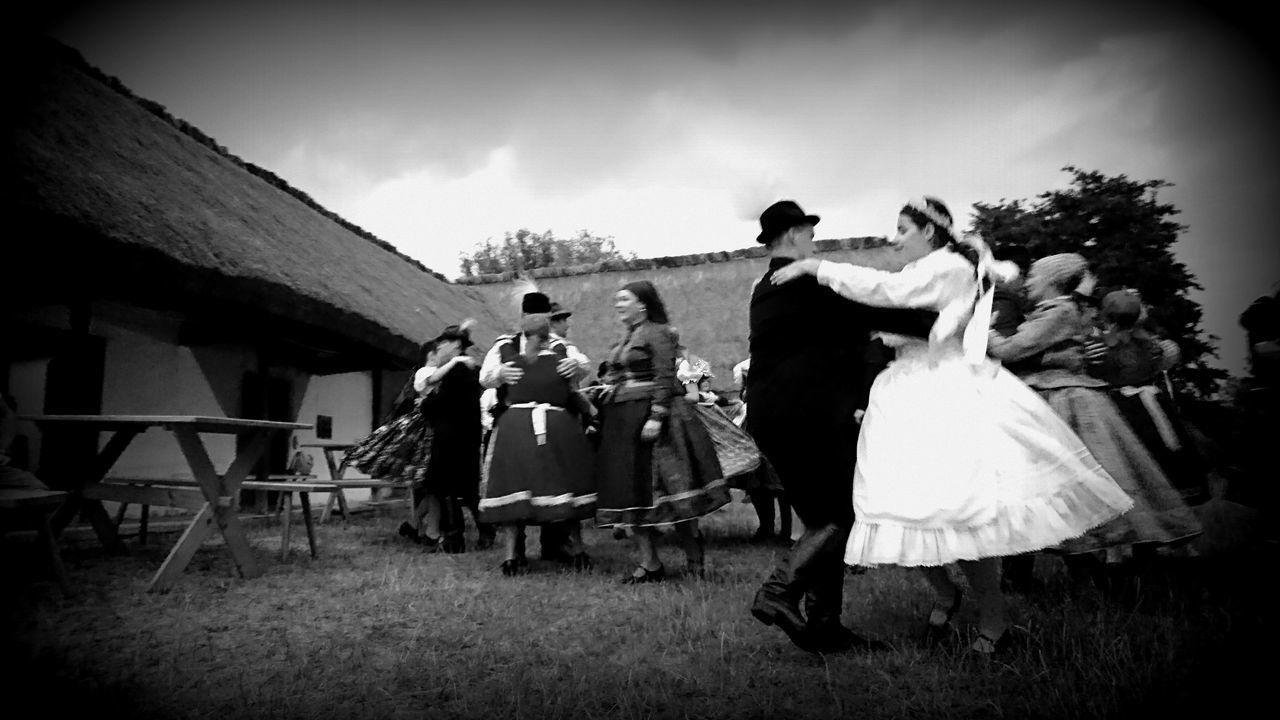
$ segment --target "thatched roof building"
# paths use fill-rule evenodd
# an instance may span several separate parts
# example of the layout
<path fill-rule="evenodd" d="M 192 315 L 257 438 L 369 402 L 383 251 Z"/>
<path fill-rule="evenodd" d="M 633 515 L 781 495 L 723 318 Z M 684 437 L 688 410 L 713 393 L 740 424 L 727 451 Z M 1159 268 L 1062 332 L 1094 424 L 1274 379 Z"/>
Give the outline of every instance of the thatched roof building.
<path fill-rule="evenodd" d="M 74 51 L 44 38 L 22 52 L 16 106 L 10 118 L 10 189 L 5 201 L 10 232 L 3 290 L 5 313 L 38 307 L 108 299 L 173 313 L 181 318 L 183 343 L 195 345 L 230 338 L 256 338 L 274 357 L 318 373 L 410 366 L 421 341 L 468 316 L 477 319 L 476 340 L 488 341 L 502 325 L 477 291 L 456 285 L 329 211 L 267 171 L 236 158 L 198 130 L 131 92 L 87 63 Z M 23 342 L 39 342 L 37 329 L 29 327 Z"/>

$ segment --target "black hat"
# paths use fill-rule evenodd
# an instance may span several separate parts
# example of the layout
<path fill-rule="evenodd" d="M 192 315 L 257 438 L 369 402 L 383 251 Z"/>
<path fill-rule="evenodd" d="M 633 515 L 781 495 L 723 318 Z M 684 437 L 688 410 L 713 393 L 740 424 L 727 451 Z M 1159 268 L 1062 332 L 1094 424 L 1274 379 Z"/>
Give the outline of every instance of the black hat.
<path fill-rule="evenodd" d="M 767 243 L 793 227 L 804 225 L 816 225 L 820 220 L 819 216 L 806 214 L 794 201 L 785 200 L 774 203 L 761 214 L 760 219 L 762 230 L 756 239 L 758 243 Z"/>
<path fill-rule="evenodd" d="M 525 294 L 522 299 L 521 306 L 522 314 L 546 313 L 550 314 L 552 310 L 551 303 L 548 296 L 540 292 L 531 292 Z"/>
<path fill-rule="evenodd" d="M 443 330 L 432 342 L 436 344 L 445 341 L 458 341 L 462 349 L 465 350 L 473 345 L 470 336 L 470 330 L 459 325 L 450 325 Z"/>
<path fill-rule="evenodd" d="M 551 319 L 567 318 L 572 315 L 572 312 L 566 309 L 557 302 L 550 302 L 550 315 Z"/>

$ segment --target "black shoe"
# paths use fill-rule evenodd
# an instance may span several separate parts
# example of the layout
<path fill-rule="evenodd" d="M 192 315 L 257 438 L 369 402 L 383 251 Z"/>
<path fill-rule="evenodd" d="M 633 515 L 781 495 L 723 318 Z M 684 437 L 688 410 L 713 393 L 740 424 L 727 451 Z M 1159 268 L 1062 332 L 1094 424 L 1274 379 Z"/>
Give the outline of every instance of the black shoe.
<path fill-rule="evenodd" d="M 819 652 L 818 644 L 808 631 L 808 627 L 796 604 L 779 597 L 763 588 L 757 592 L 750 612 L 755 618 L 767 626 L 777 625 L 797 647 L 808 652 Z"/>
<path fill-rule="evenodd" d="M 416 536 L 415 542 L 423 546 L 426 551 L 432 553 L 441 551 L 443 547 L 443 542 L 442 538 L 429 536 L 425 533 L 421 533 Z"/>
<path fill-rule="evenodd" d="M 999 637 L 994 639 L 985 633 L 979 633 L 976 640 L 968 647 L 971 651 L 980 656 L 990 658 L 1006 655 L 1013 647 L 1015 639 L 1012 629 L 1006 629 Z"/>
<path fill-rule="evenodd" d="M 963 589 L 956 585 L 952 602 L 950 606 L 946 608 L 944 621 L 940 624 L 933 624 L 932 617 L 934 610 L 941 609 L 936 603 L 930 611 L 930 617 L 926 619 L 926 625 L 924 635 L 925 642 L 931 644 L 940 642 L 950 636 L 952 629 L 951 622 L 961 606 L 963 598 Z"/>
<path fill-rule="evenodd" d="M 398 534 L 416 543 L 420 542 L 417 528 L 416 528 L 406 521 L 407 522 L 402 522 L 398 529 Z"/>
<path fill-rule="evenodd" d="M 501 563 L 500 568 L 503 575 L 509 577 L 524 573 L 525 563 L 522 563 L 520 558 L 506 559 Z"/>
<path fill-rule="evenodd" d="M 552 561 L 567 565 L 574 563 L 574 556 L 563 550 L 548 550 L 540 552 L 540 559 L 547 561 Z"/>
<path fill-rule="evenodd" d="M 445 553 L 452 554 L 465 553 L 465 538 L 455 536 L 444 538 L 439 541 L 440 550 Z"/>
<path fill-rule="evenodd" d="M 659 582 L 665 579 L 665 568 L 661 565 L 655 570 L 650 570 L 640 565 L 633 574 L 626 577 L 621 580 L 621 584 L 642 584 L 655 582 Z"/>
<path fill-rule="evenodd" d="M 848 652 L 852 650 L 881 651 L 889 649 L 889 645 L 883 642 L 865 637 L 846 627 L 837 621 L 809 625 L 807 632 L 819 652 L 828 653 Z"/>

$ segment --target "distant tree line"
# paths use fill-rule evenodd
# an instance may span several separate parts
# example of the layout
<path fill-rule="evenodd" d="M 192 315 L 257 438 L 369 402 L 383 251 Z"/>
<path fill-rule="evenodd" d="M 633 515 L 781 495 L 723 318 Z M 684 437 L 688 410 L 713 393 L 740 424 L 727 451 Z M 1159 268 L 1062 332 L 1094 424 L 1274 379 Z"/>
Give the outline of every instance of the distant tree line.
<path fill-rule="evenodd" d="M 580 230 L 576 236 L 568 238 L 557 238 L 550 229 L 539 234 L 522 227 L 513 233 L 508 231 L 500 242 L 489 239 L 479 244 L 469 253 L 460 254 L 460 269 L 465 277 L 501 273 L 510 271 L 525 272 L 544 267 L 560 267 L 598 263 L 609 260 L 634 260 L 636 255 L 621 253 L 616 247 L 613 238 L 594 235 L 587 230 Z"/>

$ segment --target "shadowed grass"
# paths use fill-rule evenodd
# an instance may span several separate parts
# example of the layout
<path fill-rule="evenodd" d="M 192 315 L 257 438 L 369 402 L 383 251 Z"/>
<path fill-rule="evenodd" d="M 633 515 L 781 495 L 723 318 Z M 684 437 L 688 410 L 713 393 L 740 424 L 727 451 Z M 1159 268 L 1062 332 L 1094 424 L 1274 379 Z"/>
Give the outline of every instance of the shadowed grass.
<path fill-rule="evenodd" d="M 917 638 L 932 599 L 921 577 L 907 569 L 877 568 L 846 580 L 845 622 L 894 646 L 882 653 L 816 656 L 797 651 L 780 632 L 756 623 L 745 610 L 779 550 L 744 543 L 755 524 L 748 506 L 735 503 L 706 521 L 710 571 L 705 581 L 683 576 L 683 556 L 672 540 L 660 552 L 673 577 L 666 583 L 627 587 L 616 581 L 631 569 L 627 545 L 596 529 L 585 532 L 597 569 L 577 574 L 535 559 L 529 575 L 504 578 L 496 551 L 430 555 L 394 534 L 400 518 L 370 514 L 321 527 L 321 557 L 312 560 L 300 540 L 288 562 L 278 561 L 278 529 L 268 525 L 249 530 L 264 575 L 248 581 L 236 577 L 226 550 L 213 541 L 203 547 L 173 591 L 160 595 L 143 590 L 172 540 L 164 536 L 122 558 L 108 557 L 91 540 L 69 541 L 63 553 L 78 594 L 66 599 L 17 555 L 22 542 L 7 542 L 6 562 L 20 577 L 5 589 L 5 653 L 15 690 L 41 700 L 45 717 L 86 710 L 162 718 L 545 718 L 826 718 L 830 717 L 991 718 L 1104 718 L 1161 712 L 1177 718 L 1199 709 L 1225 713 L 1261 692 L 1264 667 L 1247 660 L 1249 647 L 1275 647 L 1275 613 L 1266 613 L 1260 555 L 1171 562 L 1136 577 L 1120 575 L 1101 591 L 1075 589 L 1063 578 L 1058 561 L 1042 556 L 1037 570 L 1048 586 L 1038 596 L 1010 596 L 1018 643 L 1006 656 L 991 661 L 966 651 L 975 615 L 968 605 L 960 613 L 954 642 L 927 648 Z"/>

